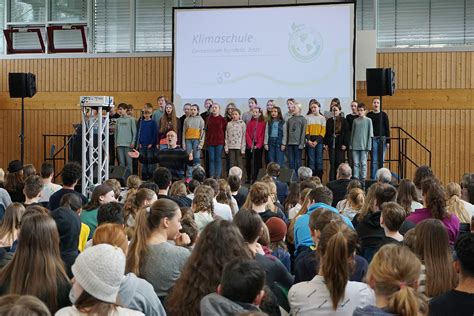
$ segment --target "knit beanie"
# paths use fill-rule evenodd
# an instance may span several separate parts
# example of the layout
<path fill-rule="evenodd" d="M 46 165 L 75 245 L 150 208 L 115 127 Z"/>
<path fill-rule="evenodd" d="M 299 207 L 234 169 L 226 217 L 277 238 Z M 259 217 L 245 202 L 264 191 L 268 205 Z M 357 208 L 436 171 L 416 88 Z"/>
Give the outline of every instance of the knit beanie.
<path fill-rule="evenodd" d="M 72 267 L 73 274 L 76 280 L 85 291 L 92 296 L 104 302 L 111 303 L 116 303 L 117 297 L 122 279 L 125 271 L 125 255 L 121 249 L 108 244 L 98 244 L 98 245 L 85 249 L 77 258 Z"/>
<path fill-rule="evenodd" d="M 287 231 L 287 227 L 285 222 L 281 219 L 277 217 L 271 217 L 264 223 L 266 224 L 269 231 L 270 239 L 271 242 L 275 242 L 282 241 L 286 235 Z"/>

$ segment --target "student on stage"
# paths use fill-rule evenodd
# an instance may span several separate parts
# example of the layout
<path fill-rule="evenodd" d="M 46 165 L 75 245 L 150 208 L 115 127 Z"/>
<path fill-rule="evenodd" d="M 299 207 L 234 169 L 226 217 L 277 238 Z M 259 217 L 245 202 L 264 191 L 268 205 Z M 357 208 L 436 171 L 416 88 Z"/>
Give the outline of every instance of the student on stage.
<path fill-rule="evenodd" d="M 388 116 L 386 112 L 380 111 L 380 98 L 374 98 L 372 103 L 373 107 L 373 111 L 369 112 L 366 116 L 372 120 L 374 136 L 372 141 L 371 164 L 371 178 L 375 180 L 376 172 L 377 170 L 383 167 L 383 165 L 385 158 L 385 151 L 389 148 L 390 144 L 390 126 Z M 382 161 L 379 166 L 379 149 L 381 145 L 383 152 L 382 157 Z"/>
<path fill-rule="evenodd" d="M 329 150 L 330 168 L 329 180 L 331 181 L 336 179 L 336 171 L 339 165 L 345 161 L 345 153 L 349 146 L 350 136 L 348 123 L 341 113 L 341 104 L 334 101 L 331 108 L 332 117 L 327 120 L 326 127 L 326 132 L 324 140 L 325 148 Z"/>
<path fill-rule="evenodd" d="M 259 107 L 254 107 L 252 110 L 252 118 L 248 123 L 246 129 L 246 153 L 245 151 L 246 160 L 247 182 L 254 182 L 256 181 L 259 169 L 262 168 L 263 146 L 266 126 L 262 111 Z"/>
<path fill-rule="evenodd" d="M 305 117 L 301 113 L 301 104 L 296 102 L 294 109 L 293 114 L 287 121 L 282 143 L 288 152 L 288 158 L 289 168 L 294 170 L 296 173 L 301 165 L 301 157 L 302 151 L 304 147 L 305 141 L 306 125 L 306 121 Z"/>
<path fill-rule="evenodd" d="M 242 158 L 241 156 L 245 154 L 246 140 L 245 141 L 246 129 L 246 125 L 240 117 L 240 110 L 236 108 L 232 110 L 232 120 L 227 123 L 225 137 L 225 152 L 228 156 L 229 166 L 237 166 L 242 169 Z"/>
<path fill-rule="evenodd" d="M 353 176 L 361 181 L 365 181 L 367 174 L 367 161 L 368 153 L 372 147 L 372 142 L 373 132 L 372 121 L 366 117 L 366 107 L 364 103 L 358 103 L 358 111 L 359 117 L 353 121 L 351 137 L 351 143 L 350 148 L 352 151 L 354 165 Z"/>
<path fill-rule="evenodd" d="M 307 156 L 309 160 L 309 167 L 313 171 L 313 175 L 315 175 L 322 179 L 323 173 L 323 141 L 326 134 L 326 120 L 324 116 L 320 113 L 320 109 L 321 105 L 316 99 L 312 99 L 309 103 L 309 107 L 308 112 L 306 116 L 306 140 Z"/>
<path fill-rule="evenodd" d="M 270 114 L 265 132 L 264 146 L 266 151 L 268 151 L 268 158 L 269 162 L 275 162 L 282 167 L 284 166 L 284 161 L 283 136 L 285 128 L 285 122 L 282 115 L 280 107 L 273 106 L 270 112 Z"/>
<path fill-rule="evenodd" d="M 182 139 L 183 149 L 187 151 L 189 155 L 192 151 L 194 161 L 193 166 L 200 165 L 200 150 L 202 149 L 205 137 L 205 133 L 204 129 L 205 127 L 205 123 L 203 119 L 199 114 L 199 107 L 196 103 L 191 106 L 191 112 L 190 116 L 185 119 L 183 127 L 182 135 Z M 192 168 L 190 166 L 188 169 L 187 176 L 190 177 Z"/>

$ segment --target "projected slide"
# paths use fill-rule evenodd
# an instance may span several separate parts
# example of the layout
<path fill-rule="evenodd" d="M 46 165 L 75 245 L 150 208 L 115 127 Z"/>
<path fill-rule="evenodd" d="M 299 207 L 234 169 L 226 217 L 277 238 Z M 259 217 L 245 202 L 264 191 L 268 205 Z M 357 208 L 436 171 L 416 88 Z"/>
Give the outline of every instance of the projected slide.
<path fill-rule="evenodd" d="M 247 99 L 252 96 L 257 98 L 263 106 L 267 99 L 277 99 L 277 104 L 285 109 L 285 100 L 291 97 L 295 98 L 307 108 L 307 101 L 312 98 L 317 98 L 323 104 L 323 110 L 327 109 L 330 98 L 339 97 L 343 104 L 348 106 L 353 97 L 353 19 L 354 9 L 353 4 L 336 4 L 281 7 L 203 9 L 175 9 L 174 32 L 174 101 L 179 109 L 185 102 L 203 104 L 204 98 L 213 98 L 224 105 L 231 100 L 246 110 Z"/>

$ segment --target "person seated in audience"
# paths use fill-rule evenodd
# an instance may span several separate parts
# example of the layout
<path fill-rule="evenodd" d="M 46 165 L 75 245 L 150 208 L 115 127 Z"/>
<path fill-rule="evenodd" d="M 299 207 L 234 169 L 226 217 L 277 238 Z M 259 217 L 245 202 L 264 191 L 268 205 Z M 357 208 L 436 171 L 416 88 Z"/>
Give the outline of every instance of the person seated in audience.
<path fill-rule="evenodd" d="M 183 233 L 179 233 L 181 226 L 180 222 L 181 218 L 181 212 L 178 205 L 170 199 L 160 199 L 152 204 L 150 208 L 140 210 L 137 215 L 136 220 L 136 228 L 132 238 L 127 256 L 127 272 L 132 272 L 139 277 L 143 278 L 152 284 L 157 295 L 163 301 L 179 277 L 186 261 L 190 255 L 190 250 L 180 246 L 190 244 L 189 236 Z M 169 242 L 174 240 L 174 244 Z"/>
<path fill-rule="evenodd" d="M 23 167 L 23 175 L 25 179 L 33 175 L 37 175 L 36 169 L 33 164 L 25 164 Z"/>
<path fill-rule="evenodd" d="M 82 201 L 82 205 L 86 205 L 88 201 L 86 197 L 80 193 L 74 190 L 75 187 L 82 176 L 82 168 L 80 164 L 76 162 L 67 162 L 64 166 L 61 176 L 62 177 L 63 187 L 59 190 L 52 194 L 49 200 L 48 209 L 53 210 L 60 206 L 60 201 L 63 195 L 70 193 L 76 194 L 80 197 Z"/>
<path fill-rule="evenodd" d="M 355 316 L 370 316 L 377 315 L 381 316 L 398 315 L 411 316 L 426 315 L 428 310 L 428 305 L 424 296 L 418 292 L 419 282 L 419 278 L 421 270 L 421 262 L 408 248 L 392 244 L 383 246 L 375 255 L 369 267 L 367 278 L 368 284 L 375 292 L 376 300 L 376 304 L 356 308 L 352 315 Z"/>
<path fill-rule="evenodd" d="M 49 203 L 50 196 L 62 188 L 62 186 L 58 184 L 52 182 L 54 175 L 54 167 L 52 163 L 46 160 L 41 166 L 40 174 L 43 183 L 43 187 L 39 201 L 43 205 L 41 206 L 47 207 L 48 201 Z"/>
<path fill-rule="evenodd" d="M 281 261 L 288 271 L 291 273 L 291 260 L 289 252 L 285 242 L 285 237 L 287 233 L 287 226 L 285 222 L 281 219 L 277 217 L 271 217 L 265 222 L 265 226 L 267 227 L 269 235 L 269 244 L 268 246 L 271 251 L 272 255 Z"/>
<path fill-rule="evenodd" d="M 206 185 L 202 185 L 197 188 L 197 192 L 195 195 L 192 204 L 192 209 L 194 213 L 194 219 L 200 232 L 202 232 L 206 226 L 214 220 L 214 212 L 213 193 L 212 188 Z"/>
<path fill-rule="evenodd" d="M 0 168 L 0 188 L 4 188 L 5 182 L 5 173 L 3 168 Z"/>
<path fill-rule="evenodd" d="M 126 190 L 125 190 L 120 193 L 120 198 L 117 200 L 122 203 L 126 203 L 128 196 L 131 195 L 135 194 L 138 190 L 140 186 L 143 182 L 141 178 L 137 175 L 130 175 L 127 179 L 127 181 L 126 186 L 127 186 Z"/>
<path fill-rule="evenodd" d="M 337 208 L 341 214 L 348 217 L 352 221 L 360 212 L 364 204 L 365 200 L 365 195 L 363 190 L 359 188 L 355 188 L 350 190 L 349 189 L 346 199 L 342 200 L 337 204 Z M 356 181 L 360 183 L 357 179 Z"/>
<path fill-rule="evenodd" d="M 43 214 L 35 211 L 26 211 L 21 220 L 18 245 L 12 259 L 0 272 L 0 295 L 11 294 L 25 295 L 26 294 L 35 296 L 44 302 L 51 312 L 54 313 L 59 309 L 70 304 L 68 297 L 71 286 L 69 279 L 64 269 L 59 250 L 60 241 L 57 227 L 55 221 L 47 213 Z M 33 206 L 29 208 L 40 207 L 38 206 Z"/>
<path fill-rule="evenodd" d="M 198 226 L 193 218 L 188 216 L 189 217 L 183 217 L 181 221 L 182 229 L 181 227 L 180 233 L 184 233 L 188 235 L 190 239 L 189 243 L 184 245 L 182 245 L 191 251 L 192 251 L 198 238 L 200 232 Z"/>
<path fill-rule="evenodd" d="M 435 177 L 430 167 L 425 165 L 421 165 L 423 166 L 418 167 L 415 172 L 413 181 L 415 185 L 417 193 L 418 199 L 418 201 L 422 201 L 422 182 L 426 179 Z"/>
<path fill-rule="evenodd" d="M 404 209 L 398 204 L 394 202 L 387 202 L 382 204 L 381 208 L 380 225 L 384 229 L 385 236 L 380 242 L 378 248 L 381 248 L 383 245 L 393 243 L 399 245 L 403 242 L 403 235 L 401 235 L 399 231 L 406 217 L 406 213 Z"/>
<path fill-rule="evenodd" d="M 376 184 L 374 195 L 375 200 L 373 203 L 373 211 L 364 212 L 358 213 L 361 220 L 356 228 L 357 233 L 358 233 L 361 246 L 361 255 L 370 262 L 379 244 L 385 237 L 384 229 L 380 226 L 381 209 L 382 205 L 387 202 L 394 202 L 396 199 L 397 191 L 391 184 Z M 410 229 L 414 227 L 413 223 L 404 220 L 403 223 L 399 230 L 402 235 L 404 234 Z"/>
<path fill-rule="evenodd" d="M 40 300 L 36 297 L 31 295 L 21 295 L 11 294 L 0 297 L 0 315 L 17 315 L 40 316 L 52 316 L 47 306 Z"/>
<path fill-rule="evenodd" d="M 391 171 L 387 168 L 381 168 L 377 170 L 375 178 L 377 182 L 383 184 L 385 183 L 390 184 L 392 180 L 392 175 Z"/>
<path fill-rule="evenodd" d="M 7 252 L 9 252 L 11 247 L 17 239 L 20 227 L 21 219 L 25 211 L 25 208 L 23 204 L 16 202 L 12 202 L 6 209 L 2 220 L 0 224 L 0 247 L 3 248 Z"/>
<path fill-rule="evenodd" d="M 269 176 L 265 176 L 261 178 L 259 182 L 266 184 L 268 188 L 269 192 L 269 201 L 268 199 L 267 209 L 271 211 L 287 223 L 288 221 L 287 216 L 285 215 L 283 206 L 279 202 L 277 196 L 277 190 L 276 185 L 272 178 Z"/>
<path fill-rule="evenodd" d="M 158 186 L 159 190 L 157 194 L 157 199 L 168 199 L 173 201 L 178 204 L 179 207 L 185 207 L 190 205 L 184 204 L 182 200 L 175 197 L 169 196 L 169 190 L 171 186 L 172 182 L 172 174 L 167 168 L 163 167 L 157 167 L 153 174 L 153 180 Z"/>
<path fill-rule="evenodd" d="M 474 233 L 471 232 L 461 235 L 456 242 L 454 246 L 454 260 L 453 265 L 456 272 L 459 276 L 459 283 L 456 288 L 430 300 L 429 307 L 429 316 L 448 315 L 454 314 L 461 316 L 471 316 L 474 310 Z"/>
<path fill-rule="evenodd" d="M 317 247 L 319 243 L 321 232 L 327 224 L 334 222 L 343 223 L 342 219 L 338 214 L 323 208 L 319 208 L 311 214 L 309 225 L 314 245 L 304 250 L 296 257 L 294 270 L 295 274 L 295 284 L 300 282 L 312 280 L 319 270 L 320 259 Z M 350 281 L 363 282 L 368 266 L 368 262 L 362 257 L 356 254 L 354 257 L 355 266 L 353 271 L 351 272 Z"/>
<path fill-rule="evenodd" d="M 288 196 L 287 197 L 283 204 L 285 214 L 288 218 L 289 214 L 289 210 L 293 208 L 295 208 L 296 212 L 301 208 L 301 204 L 300 203 L 301 199 L 300 184 L 299 182 L 294 182 L 289 184 Z"/>
<path fill-rule="evenodd" d="M 338 166 L 336 176 L 336 180 L 331 181 L 327 183 L 327 187 L 332 191 L 333 195 L 333 201 L 332 206 L 335 207 L 337 206 L 338 202 L 344 199 L 348 192 L 347 188 L 351 180 L 352 174 L 352 170 L 348 163 L 343 163 Z"/>
<path fill-rule="evenodd" d="M 298 177 L 298 182 L 300 182 L 311 179 L 313 175 L 313 172 L 310 167 L 303 166 L 299 168 L 298 169 L 297 173 Z"/>
<path fill-rule="evenodd" d="M 275 183 L 277 188 L 277 194 L 278 200 L 282 205 L 286 199 L 288 195 L 288 187 L 287 183 L 280 181 L 278 178 L 280 174 L 280 165 L 274 162 L 270 162 L 267 166 L 266 171 L 267 176 L 271 176 Z"/>
<path fill-rule="evenodd" d="M 474 201 L 470 200 L 469 195 L 469 186 L 471 182 L 471 174 L 467 173 L 468 174 L 464 174 L 462 178 L 460 183 L 462 192 L 461 197 L 463 203 L 466 209 L 474 216 L 474 205 L 472 204 Z"/>
<path fill-rule="evenodd" d="M 147 315 L 152 315 L 165 316 L 166 313 L 161 302 L 155 292 L 152 285 L 144 279 L 139 278 L 133 273 L 127 273 L 121 281 L 118 296 L 118 300 L 122 306 L 134 310 L 139 311 Z M 121 249 L 126 257 L 128 250 L 128 240 L 121 224 L 105 223 L 97 228 L 92 239 L 94 247 L 100 244 L 108 244 Z"/>
<path fill-rule="evenodd" d="M 25 197 L 23 192 L 24 182 L 25 178 L 23 172 L 23 165 L 21 161 L 17 160 L 14 160 L 9 162 L 7 170 L 8 172 L 6 177 L 5 186 L 5 190 L 8 191 L 10 198 L 11 196 L 11 201 L 23 203 L 25 201 Z"/>
<path fill-rule="evenodd" d="M 65 307 L 59 310 L 56 314 L 57 316 L 93 314 L 110 315 L 144 315 L 143 313 L 122 307 L 118 303 L 117 297 L 119 293 L 120 286 L 124 277 L 125 265 L 125 256 L 122 250 L 109 244 L 99 244 L 87 249 L 79 255 L 72 267 L 74 277 L 73 285 L 69 297 L 74 306 Z"/>
<path fill-rule="evenodd" d="M 461 186 L 455 182 L 451 182 L 446 185 L 447 201 L 447 210 L 449 214 L 453 214 L 457 216 L 461 223 L 467 224 L 471 224 L 471 220 L 474 215 L 466 209 L 465 205 L 461 199 Z"/>
<path fill-rule="evenodd" d="M 134 230 L 135 224 L 135 219 L 138 212 L 141 208 L 148 207 L 152 204 L 157 200 L 157 194 L 152 190 L 146 188 L 142 188 L 137 191 L 133 193 L 129 193 L 127 200 L 125 201 L 124 210 L 124 221 L 127 227 L 130 232 Z"/>
<path fill-rule="evenodd" d="M 173 198 L 174 201 L 179 200 L 179 205 L 183 205 L 185 207 L 190 207 L 192 202 L 192 199 L 191 199 L 186 196 L 187 194 L 187 190 L 186 185 L 184 180 L 180 180 L 173 182 L 173 183 L 170 188 L 169 195 L 169 196 Z"/>
<path fill-rule="evenodd" d="M 265 223 L 269 218 L 274 217 L 280 217 L 283 221 L 287 220 L 282 212 L 272 211 L 269 206 L 270 198 L 270 192 L 269 187 L 266 183 L 260 182 L 255 182 L 250 188 L 249 194 L 243 206 L 244 209 L 251 209 L 257 212 Z"/>
<path fill-rule="evenodd" d="M 83 210 L 80 215 L 81 221 L 86 224 L 90 228 L 90 232 L 88 238 L 91 239 L 94 232 L 97 226 L 98 226 L 97 217 L 99 206 L 115 201 L 115 194 L 112 188 L 104 184 L 102 184 L 95 187 L 92 193 L 91 200 L 88 204 L 84 206 Z"/>
<path fill-rule="evenodd" d="M 41 197 L 41 193 L 43 188 L 43 183 L 41 177 L 36 175 L 32 175 L 25 179 L 25 181 L 23 191 L 25 198 L 25 202 L 23 203 L 25 207 L 32 205 L 43 205 L 39 202 Z"/>
<path fill-rule="evenodd" d="M 207 225 L 200 235 L 198 239 L 191 255 L 185 264 L 180 277 L 171 291 L 166 301 L 166 307 L 168 315 L 199 315 L 201 299 L 211 293 L 215 292 L 220 282 L 225 264 L 234 260 L 240 260 L 251 259 L 251 255 L 238 229 L 229 221 L 218 219 Z"/>
<path fill-rule="evenodd" d="M 229 169 L 229 176 L 236 176 L 238 177 L 240 182 L 242 183 L 242 178 L 243 172 L 241 168 L 237 166 L 234 166 Z M 239 191 L 243 196 L 247 196 L 249 191 L 247 187 L 241 185 Z"/>
<path fill-rule="evenodd" d="M 451 245 L 453 245 L 459 233 L 460 221 L 456 215 L 447 213 L 447 206 L 446 191 L 436 178 L 428 178 L 422 182 L 422 186 L 423 202 L 424 208 L 416 210 L 407 217 L 407 220 L 416 225 L 423 220 L 431 218 L 439 219 L 445 226 L 449 236 L 449 241 Z"/>
<path fill-rule="evenodd" d="M 453 262 L 453 255 L 449 243 L 448 234 L 441 221 L 436 219 L 426 219 L 416 226 L 414 230 L 415 235 L 414 238 L 415 253 L 423 264 L 419 291 L 430 298 L 440 295 L 455 288 L 458 283 L 458 279 L 452 264 Z"/>
<path fill-rule="evenodd" d="M 200 182 L 194 179 L 191 179 L 187 184 L 187 190 L 188 194 L 186 195 L 189 199 L 193 200 L 194 196 L 195 189 L 201 184 Z"/>
<path fill-rule="evenodd" d="M 229 205 L 231 209 L 233 216 L 239 209 L 237 202 L 233 196 L 232 195 L 230 187 L 226 179 L 219 179 L 217 180 L 219 187 L 219 191 L 217 195 L 216 196 L 216 200 L 221 203 Z"/>
<path fill-rule="evenodd" d="M 224 266 L 221 279 L 216 291 L 218 292 L 209 294 L 202 298 L 200 305 L 200 309 L 201 315 L 231 315 L 240 314 L 245 312 L 260 311 L 259 306 L 265 294 L 264 290 L 265 278 L 265 273 L 255 260 L 249 260 L 235 259 Z"/>
<path fill-rule="evenodd" d="M 354 263 L 354 257 L 358 240 L 356 232 L 341 222 L 331 222 L 325 226 L 321 233 L 318 248 L 320 259 L 319 272 L 311 281 L 298 283 L 292 286 L 288 294 L 292 315 L 316 315 L 320 314 L 343 315 L 351 315 L 355 308 L 375 303 L 375 299 L 373 291 L 365 283 L 349 281 L 352 267 Z"/>
<path fill-rule="evenodd" d="M 313 239 L 312 241 L 310 230 L 308 225 L 311 213 L 319 208 L 325 208 L 338 214 L 349 227 L 353 229 L 352 223 L 348 218 L 344 216 L 339 214 L 338 210 L 332 207 L 332 203 L 333 197 L 332 192 L 329 188 L 325 187 L 320 187 L 322 188 L 317 188 L 311 191 L 308 196 L 310 203 L 307 210 L 306 214 L 297 217 L 294 226 L 294 238 L 295 244 L 296 254 L 313 245 Z"/>
<path fill-rule="evenodd" d="M 78 214 L 68 207 L 60 207 L 49 213 L 56 223 L 56 224 L 60 240 L 60 254 L 64 264 L 67 275 L 71 278 L 73 277 L 71 267 L 79 254 L 78 245 L 79 247 L 79 239 L 81 231 L 81 222 Z"/>
<path fill-rule="evenodd" d="M 409 214 L 417 209 L 423 208 L 423 204 L 420 203 L 418 199 L 418 195 L 414 184 L 411 180 L 407 179 L 402 179 L 399 184 L 398 189 L 397 199 L 397 203 L 402 206 L 405 210 L 408 216 Z"/>
<path fill-rule="evenodd" d="M 193 163 L 193 156 L 192 152 L 188 153 L 182 148 L 177 145 L 178 138 L 175 131 L 170 131 L 166 133 L 168 147 L 153 152 L 151 158 L 141 155 L 134 148 L 133 152 L 129 152 L 128 155 L 133 158 L 138 158 L 142 164 L 154 164 L 158 163 L 160 167 L 165 167 L 171 172 L 173 181 L 180 180 L 184 178 L 187 166 L 191 166 Z"/>
<path fill-rule="evenodd" d="M 117 202 L 124 203 L 124 201 L 121 201 L 121 185 L 119 180 L 115 179 L 108 179 L 103 182 L 103 184 L 109 185 L 107 186 L 111 187 L 114 192 L 114 196 Z"/>
<path fill-rule="evenodd" d="M 201 166 L 201 165 L 197 165 L 193 167 L 191 175 L 191 179 L 198 181 L 201 185 L 206 178 L 206 173 L 204 167 Z"/>
<path fill-rule="evenodd" d="M 293 283 L 293 277 L 286 269 L 284 265 L 276 258 L 272 259 L 265 256 L 262 247 L 258 244 L 258 240 L 261 234 L 264 224 L 258 213 L 253 210 L 249 210 L 244 208 L 239 211 L 236 215 L 233 222 L 238 228 L 258 264 L 262 267 L 265 272 L 265 283 L 274 294 L 279 294 L 282 290 L 286 292 L 290 288 Z M 278 295 L 279 300 L 279 305 L 283 307 L 288 306 L 288 302 L 286 298 Z"/>
<path fill-rule="evenodd" d="M 213 192 L 214 214 L 225 220 L 232 221 L 233 216 L 232 213 L 231 207 L 227 204 L 221 203 L 216 200 L 216 197 L 219 193 L 219 186 L 218 181 L 212 178 L 208 178 L 203 181 L 203 184 L 211 187 L 213 191 Z"/>
<path fill-rule="evenodd" d="M 60 208 L 66 208 L 71 210 L 79 216 L 82 210 L 82 202 L 81 198 L 77 195 L 72 193 L 67 194 L 63 195 L 60 201 Z M 81 253 L 83 251 L 86 245 L 90 231 L 90 227 L 81 222 L 80 235 L 79 233 L 78 249 Z"/>
<path fill-rule="evenodd" d="M 241 181 L 237 176 L 233 175 L 230 175 L 227 180 L 230 187 L 231 192 L 232 196 L 236 201 L 239 209 L 242 207 L 245 202 L 246 196 L 241 193 L 240 191 L 241 185 Z"/>

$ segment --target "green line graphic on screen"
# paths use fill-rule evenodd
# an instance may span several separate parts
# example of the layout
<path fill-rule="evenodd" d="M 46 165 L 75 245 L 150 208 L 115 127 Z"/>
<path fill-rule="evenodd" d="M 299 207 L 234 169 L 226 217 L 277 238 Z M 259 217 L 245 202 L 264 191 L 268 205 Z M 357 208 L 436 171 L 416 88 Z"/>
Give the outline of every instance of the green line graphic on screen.
<path fill-rule="evenodd" d="M 231 72 L 227 71 L 222 71 L 217 73 L 215 78 L 213 81 L 203 82 L 198 85 L 205 86 L 214 86 L 234 84 L 247 79 L 252 78 L 258 78 L 267 80 L 275 84 L 290 86 L 304 86 L 317 84 L 329 79 L 331 77 L 335 75 L 336 71 L 341 64 L 340 59 L 346 55 L 344 55 L 347 49 L 340 49 L 334 52 L 334 57 L 335 55 L 334 61 L 329 69 L 320 77 L 316 79 L 309 80 L 303 81 L 287 81 L 275 78 L 267 74 L 259 72 L 255 72 L 251 73 L 243 74 L 233 78 Z"/>
<path fill-rule="evenodd" d="M 291 27 L 292 31 L 289 38 L 288 47 L 290 53 L 294 59 L 300 62 L 307 63 L 313 61 L 319 57 L 323 49 L 323 41 L 322 37 L 320 33 L 310 28 L 303 24 L 297 24 L 293 23 Z"/>

